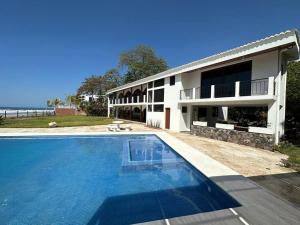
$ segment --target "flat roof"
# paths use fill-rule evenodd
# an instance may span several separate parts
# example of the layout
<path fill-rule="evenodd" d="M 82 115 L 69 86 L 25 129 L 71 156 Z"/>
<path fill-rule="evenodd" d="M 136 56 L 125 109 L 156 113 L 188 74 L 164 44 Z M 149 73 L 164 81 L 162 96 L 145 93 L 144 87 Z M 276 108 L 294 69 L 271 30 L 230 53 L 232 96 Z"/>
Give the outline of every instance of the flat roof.
<path fill-rule="evenodd" d="M 299 54 L 299 37 L 297 29 L 293 29 L 273 35 L 267 37 L 241 46 L 236 48 L 231 49 L 208 57 L 189 63 L 173 68 L 169 69 L 165 71 L 133 82 L 122 85 L 113 89 L 107 91 L 107 94 L 129 88 L 149 82 L 155 80 L 167 77 L 186 72 L 202 68 L 216 64 L 224 62 L 241 57 L 265 51 L 278 48 L 282 46 L 286 46 L 290 44 L 294 44 L 297 49 L 297 54 Z"/>

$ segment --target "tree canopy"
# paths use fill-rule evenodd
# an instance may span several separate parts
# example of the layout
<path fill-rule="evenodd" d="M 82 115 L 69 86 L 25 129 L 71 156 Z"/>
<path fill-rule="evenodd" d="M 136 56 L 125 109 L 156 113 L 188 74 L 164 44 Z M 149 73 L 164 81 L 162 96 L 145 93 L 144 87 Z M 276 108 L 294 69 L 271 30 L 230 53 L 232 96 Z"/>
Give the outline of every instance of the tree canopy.
<path fill-rule="evenodd" d="M 85 79 L 85 80 L 79 88 L 77 92 L 78 95 L 84 94 L 95 95 L 100 95 L 100 96 L 105 94 L 107 90 L 111 89 L 118 86 L 122 84 L 122 78 L 119 73 L 117 69 L 112 69 L 108 71 L 103 75 L 92 75 L 92 76 Z"/>
<path fill-rule="evenodd" d="M 286 100 L 286 124 L 285 122 L 286 134 L 287 138 L 293 140 L 291 141 L 295 141 L 296 140 L 299 144 L 299 139 L 297 135 L 299 135 L 300 131 L 300 61 L 296 62 L 291 62 L 288 64 L 287 79 Z"/>
<path fill-rule="evenodd" d="M 125 68 L 126 72 L 124 75 L 124 83 L 132 82 L 164 71 L 168 68 L 167 64 L 165 60 L 157 56 L 152 48 L 142 45 L 140 45 L 130 50 L 125 52 L 120 55 L 119 64 L 121 67 Z"/>

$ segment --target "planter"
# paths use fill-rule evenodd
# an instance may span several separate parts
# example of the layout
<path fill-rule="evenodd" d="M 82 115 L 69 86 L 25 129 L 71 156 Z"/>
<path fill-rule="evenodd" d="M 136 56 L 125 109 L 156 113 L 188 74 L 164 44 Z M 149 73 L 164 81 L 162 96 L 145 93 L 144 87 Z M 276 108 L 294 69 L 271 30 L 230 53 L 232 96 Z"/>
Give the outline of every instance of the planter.
<path fill-rule="evenodd" d="M 216 129 L 217 128 L 230 130 L 234 130 L 234 125 L 232 124 L 228 124 L 216 123 L 215 127 L 216 125 Z"/>
<path fill-rule="evenodd" d="M 207 126 L 207 122 L 201 121 L 193 121 L 193 125 L 200 126 L 208 127 Z"/>
<path fill-rule="evenodd" d="M 249 130 L 249 132 L 255 133 L 266 134 L 273 134 L 273 133 L 272 129 L 264 127 L 251 127 L 250 125 Z"/>
<path fill-rule="evenodd" d="M 234 128 L 234 130 L 241 131 L 243 131 L 248 132 L 249 128 L 247 127 L 239 126 L 235 125 Z"/>

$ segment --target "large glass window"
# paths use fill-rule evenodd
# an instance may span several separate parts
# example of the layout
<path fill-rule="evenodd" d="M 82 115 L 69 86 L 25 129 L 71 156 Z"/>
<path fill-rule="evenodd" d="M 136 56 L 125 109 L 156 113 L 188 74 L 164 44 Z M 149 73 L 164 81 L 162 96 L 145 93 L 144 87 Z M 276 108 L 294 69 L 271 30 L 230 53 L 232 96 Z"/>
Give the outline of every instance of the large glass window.
<path fill-rule="evenodd" d="M 154 112 L 163 112 L 164 110 L 164 105 L 162 104 L 156 104 L 158 105 L 154 105 Z"/>
<path fill-rule="evenodd" d="M 202 73 L 201 86 L 201 98 L 210 98 L 210 86 L 215 84 L 215 97 L 233 97 L 235 94 L 235 81 L 250 81 L 251 79 L 252 61 L 247 61 L 249 62 L 245 62 L 212 70 L 208 71 Z M 240 87 L 242 89 L 250 95 L 251 89 L 247 85 L 243 86 L 244 83 L 247 84 L 247 82 L 241 82 Z"/>
<path fill-rule="evenodd" d="M 164 102 L 164 90 L 163 88 L 161 89 L 154 90 L 154 102 Z"/>
<path fill-rule="evenodd" d="M 155 80 L 154 83 L 154 87 L 157 87 L 164 86 L 164 77 L 163 79 Z"/>
<path fill-rule="evenodd" d="M 152 96 L 152 91 L 148 91 L 148 102 L 151 103 L 153 101 Z"/>

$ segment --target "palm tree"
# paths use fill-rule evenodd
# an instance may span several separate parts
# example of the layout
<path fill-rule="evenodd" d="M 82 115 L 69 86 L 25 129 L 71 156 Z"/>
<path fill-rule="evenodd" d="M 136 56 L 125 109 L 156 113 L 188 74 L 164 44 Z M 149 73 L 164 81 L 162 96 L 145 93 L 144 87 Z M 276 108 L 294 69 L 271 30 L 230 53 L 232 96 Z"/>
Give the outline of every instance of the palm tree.
<path fill-rule="evenodd" d="M 54 106 L 56 107 L 62 103 L 60 99 L 59 98 L 55 98 L 54 101 Z"/>

